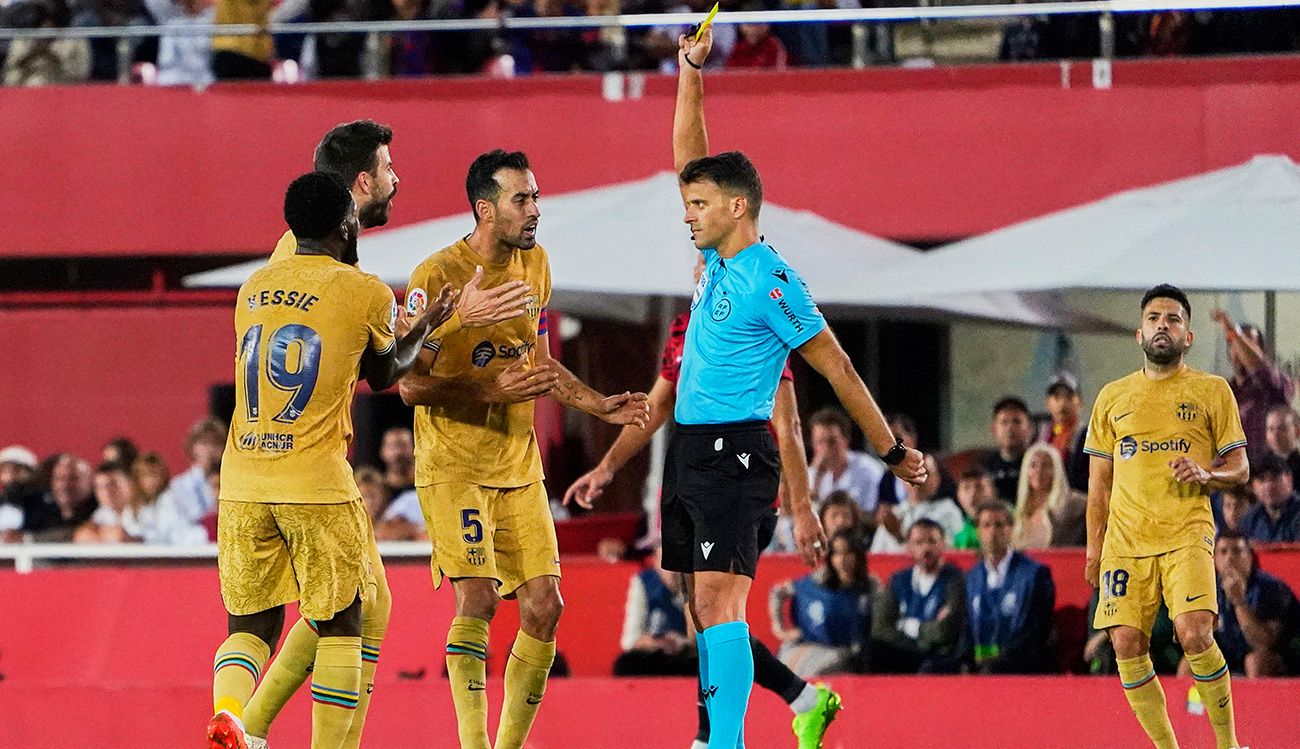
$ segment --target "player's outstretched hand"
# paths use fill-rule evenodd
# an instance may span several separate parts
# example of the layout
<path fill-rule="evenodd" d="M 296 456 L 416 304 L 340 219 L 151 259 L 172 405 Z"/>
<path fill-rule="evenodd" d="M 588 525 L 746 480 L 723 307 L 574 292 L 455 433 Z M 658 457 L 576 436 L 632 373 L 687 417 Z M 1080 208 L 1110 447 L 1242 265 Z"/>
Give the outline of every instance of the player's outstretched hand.
<path fill-rule="evenodd" d="M 649 424 L 649 406 L 647 393 L 625 393 L 604 398 L 598 405 L 595 414 L 608 423 L 623 425 L 633 424 L 644 429 Z"/>
<path fill-rule="evenodd" d="M 462 292 L 459 309 L 461 325 L 465 327 L 484 327 L 525 314 L 531 289 L 525 281 L 511 281 L 494 288 L 485 290 L 480 288 L 483 276 L 483 269 L 478 265 L 473 276 L 466 284 Z"/>
<path fill-rule="evenodd" d="M 612 472 L 598 465 L 590 471 L 579 478 L 567 489 L 562 501 L 564 506 L 568 506 L 571 501 L 586 509 L 592 509 L 595 500 L 599 498 L 614 476 Z"/>
<path fill-rule="evenodd" d="M 793 538 L 797 548 L 805 563 L 815 567 L 827 552 L 827 542 L 823 528 L 816 514 L 812 511 L 811 506 L 807 505 L 801 510 L 795 512 L 792 519 L 793 529 Z"/>
<path fill-rule="evenodd" d="M 914 448 L 907 448 L 906 454 L 903 460 L 896 465 L 890 466 L 890 470 L 897 476 L 910 484 L 918 486 L 925 483 L 928 478 L 928 472 L 924 454 Z"/>
<path fill-rule="evenodd" d="M 1207 485 L 1212 478 L 1211 473 L 1200 466 L 1194 461 L 1187 457 L 1181 457 L 1169 462 L 1174 478 L 1181 483 Z"/>
<path fill-rule="evenodd" d="M 522 358 L 500 373 L 484 392 L 484 401 L 499 403 L 512 403 L 533 400 L 548 394 L 558 381 L 558 375 L 550 365 L 543 363 L 529 368 L 526 360 Z"/>
<path fill-rule="evenodd" d="M 680 68 L 703 66 L 711 50 L 713 41 L 712 28 L 706 28 L 698 41 L 694 39 L 694 34 L 678 36 L 679 47 L 678 62 Z M 686 62 L 688 57 L 693 66 Z"/>

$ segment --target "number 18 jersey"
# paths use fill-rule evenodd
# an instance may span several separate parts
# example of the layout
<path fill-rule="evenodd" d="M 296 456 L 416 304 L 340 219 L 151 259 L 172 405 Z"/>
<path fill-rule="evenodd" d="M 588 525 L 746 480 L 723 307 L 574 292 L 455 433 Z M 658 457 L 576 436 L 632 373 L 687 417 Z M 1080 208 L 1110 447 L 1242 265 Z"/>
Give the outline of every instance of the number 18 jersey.
<path fill-rule="evenodd" d="M 236 306 L 235 408 L 222 464 L 220 498 L 229 501 L 280 503 L 338 503 L 351 501 L 360 496 L 346 455 L 352 436 L 351 407 L 362 356 L 368 348 L 381 354 L 395 347 L 394 327 L 397 311 L 392 290 L 376 277 L 324 255 L 293 255 L 257 270 L 240 289 Z"/>

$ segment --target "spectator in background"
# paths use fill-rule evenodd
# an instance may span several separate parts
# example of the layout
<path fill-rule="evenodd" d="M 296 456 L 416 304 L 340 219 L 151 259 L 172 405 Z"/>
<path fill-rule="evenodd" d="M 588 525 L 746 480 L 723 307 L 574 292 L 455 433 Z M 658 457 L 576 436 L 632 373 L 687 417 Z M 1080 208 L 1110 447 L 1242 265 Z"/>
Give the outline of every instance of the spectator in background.
<path fill-rule="evenodd" d="M 527 30 L 521 34 L 528 49 L 527 59 L 522 55 L 515 55 L 519 72 L 570 72 L 589 68 L 587 58 L 588 51 L 581 29 L 569 28 Z M 566 0 L 529 0 L 516 8 L 515 15 L 521 17 L 579 17 L 584 15 L 584 8 Z"/>
<path fill-rule="evenodd" d="M 838 408 L 825 408 L 814 413 L 810 419 L 810 436 L 812 455 L 809 465 L 809 482 L 814 504 L 817 505 L 834 491 L 846 491 L 869 517 L 875 513 L 881 479 L 887 474 L 893 476 L 876 457 L 864 452 L 850 451 L 849 446 L 852 433 L 852 423 L 847 414 Z"/>
<path fill-rule="evenodd" d="M 389 72 L 393 78 L 431 76 L 435 69 L 436 60 L 435 51 L 435 33 L 420 31 L 393 32 L 389 37 Z M 393 19 L 400 21 L 425 20 L 431 18 L 429 0 L 393 0 Z"/>
<path fill-rule="evenodd" d="M 962 528 L 953 539 L 952 547 L 956 549 L 979 549 L 979 537 L 976 529 L 975 518 L 978 506 L 996 500 L 996 492 L 990 475 L 986 469 L 979 465 L 970 465 L 963 471 L 957 485 L 956 499 L 964 515 Z"/>
<path fill-rule="evenodd" d="M 624 27 L 613 26 L 581 30 L 582 40 L 586 50 L 586 68 L 595 71 L 612 71 L 625 70 L 629 68 L 628 32 Z M 586 0 L 586 15 L 593 17 L 620 15 L 620 0 Z"/>
<path fill-rule="evenodd" d="M 661 555 L 657 549 L 652 564 L 631 577 L 626 600 L 625 615 L 620 642 L 623 652 L 613 663 L 614 676 L 647 676 L 694 675 L 698 667 L 694 649 L 687 631 L 681 575 L 663 570 L 660 563 Z"/>
<path fill-rule="evenodd" d="M 1252 325 L 1235 325 L 1225 311 L 1217 309 L 1210 314 L 1224 334 L 1234 374 L 1229 383 L 1236 398 L 1251 458 L 1255 458 L 1267 444 L 1266 433 L 1267 414 L 1275 407 L 1289 405 L 1294 393 L 1294 383 L 1276 365 L 1265 350 L 1259 330 Z"/>
<path fill-rule="evenodd" d="M 36 86 L 85 82 L 91 75 L 91 45 L 87 39 L 16 39 L 9 43 L 0 77 L 6 86 Z M 23 0 L 5 9 L 4 20 L 8 26 L 23 29 L 67 27 L 70 19 L 68 7 L 60 0 Z"/>
<path fill-rule="evenodd" d="M 959 666 L 959 649 L 966 618 L 964 576 L 958 568 L 944 561 L 946 546 L 944 529 L 931 519 L 920 518 L 912 525 L 908 533 L 907 548 L 914 562 L 912 567 L 896 573 L 880 591 L 872 605 L 870 662 L 872 671 L 880 673 L 957 673 Z"/>
<path fill-rule="evenodd" d="M 213 44 L 211 38 L 198 34 L 170 33 L 159 37 L 157 58 L 151 82 L 163 86 L 180 85 L 203 87 L 215 81 L 212 66 Z M 215 16 L 215 0 L 143 0 L 156 25 L 182 30 L 186 28 L 213 24 Z"/>
<path fill-rule="evenodd" d="M 267 80 L 271 78 L 274 47 L 272 38 L 268 33 L 244 36 L 217 36 L 212 38 L 212 71 L 217 80 Z M 270 22 L 272 0 L 216 0 L 213 19 L 216 24 L 250 24 L 263 28 Z"/>
<path fill-rule="evenodd" d="M 1070 488 L 1086 494 L 1089 468 L 1088 456 L 1082 451 L 1087 432 L 1087 422 L 1081 418 L 1082 404 L 1081 390 L 1078 381 L 1071 373 L 1063 371 L 1056 375 L 1048 385 L 1045 405 L 1051 421 L 1043 426 L 1038 440 L 1049 444 L 1058 451 L 1066 471 L 1065 476 Z"/>
<path fill-rule="evenodd" d="M 1283 676 L 1286 668 L 1283 651 L 1295 634 L 1300 607 L 1294 594 L 1282 581 L 1258 569 L 1258 562 L 1247 538 L 1240 533 L 1224 530 L 1215 543 L 1214 561 L 1218 582 L 1219 623 L 1214 635 L 1231 672 L 1249 677 Z M 1180 674 L 1191 674 L 1185 662 L 1180 667 Z"/>
<path fill-rule="evenodd" d="M 88 478 L 89 468 L 84 461 L 68 453 L 61 453 L 47 460 L 46 491 L 37 495 L 24 508 L 24 522 L 22 530 L 33 535 L 36 541 L 66 542 L 70 540 L 75 529 L 90 519 L 96 508 L 95 502 L 90 490 Z"/>
<path fill-rule="evenodd" d="M 868 640 L 871 617 L 871 599 L 878 593 L 879 583 L 868 571 L 866 547 L 859 538 L 842 529 L 830 538 L 827 565 L 802 578 L 778 584 L 770 593 L 770 611 L 774 633 L 782 642 L 778 657 L 795 673 L 803 679 L 848 670 L 858 665 Z"/>
<path fill-rule="evenodd" d="M 374 524 L 378 524 L 380 518 L 390 503 L 390 493 L 381 473 L 376 468 L 369 466 L 359 466 L 354 469 L 354 479 L 357 485 L 369 516 Z"/>
<path fill-rule="evenodd" d="M 904 542 L 912 525 L 922 518 L 930 519 L 944 529 L 945 536 L 955 535 L 961 531 L 964 521 L 963 514 L 953 499 L 939 494 L 942 479 L 939 467 L 933 456 L 927 455 L 925 459 L 929 473 L 926 481 L 920 486 L 909 485 L 905 502 L 895 505 L 881 505 L 876 509 L 877 527 L 871 546 L 872 553 L 897 553 L 905 550 Z"/>
<path fill-rule="evenodd" d="M 908 487 L 907 483 L 882 467 L 882 472 L 877 491 L 877 504 L 896 504 L 903 501 Z M 905 446 L 912 449 L 918 449 L 918 437 L 919 433 L 916 423 L 910 416 L 900 413 L 895 413 L 888 416 L 889 425 L 896 437 L 902 440 Z"/>
<path fill-rule="evenodd" d="M 1055 590 L 1050 569 L 1012 548 L 1014 517 L 1012 508 L 1004 502 L 996 501 L 981 506 L 977 511 L 977 525 L 981 549 L 980 561 L 966 574 L 967 615 L 968 619 L 966 656 L 979 674 L 1040 673 L 1049 670 L 1051 665 L 1048 647 L 1055 605 Z"/>
<path fill-rule="evenodd" d="M 847 531 L 866 543 L 874 529 L 874 523 L 846 491 L 838 490 L 831 493 L 821 505 L 818 515 L 824 534 L 828 538 L 841 530 Z M 790 517 L 784 513 L 779 516 L 772 542 L 766 551 L 782 553 L 798 553 L 798 548 L 794 541 L 792 523 Z"/>
<path fill-rule="evenodd" d="M 31 450 L 19 445 L 11 445 L 0 451 L 0 494 L 6 492 L 10 486 L 21 484 L 28 484 L 34 481 L 38 465 L 36 456 Z"/>
<path fill-rule="evenodd" d="M 140 455 L 139 447 L 127 437 L 119 436 L 103 445 L 101 463 L 113 463 L 124 467 L 129 471 Z"/>
<path fill-rule="evenodd" d="M 1297 438 L 1300 427 L 1300 418 L 1291 406 L 1276 406 L 1267 413 L 1265 424 L 1265 437 L 1268 451 L 1285 461 L 1291 472 L 1293 487 L 1300 487 L 1300 451 L 1297 447 Z"/>
<path fill-rule="evenodd" d="M 207 516 L 216 512 L 217 495 L 213 490 L 209 478 L 219 472 L 227 435 L 227 427 L 215 418 L 207 417 L 195 423 L 187 433 L 186 446 L 191 465 L 187 471 L 174 477 L 165 494 L 166 501 L 174 506 L 177 513 L 186 523 L 198 524 Z"/>
<path fill-rule="evenodd" d="M 1007 502 L 1015 502 L 1018 487 L 1020 472 L 1024 454 L 1032 439 L 1032 424 L 1028 407 L 1022 399 L 1014 396 L 1006 396 L 997 402 L 993 409 L 993 419 L 991 430 L 997 449 L 985 458 L 984 465 L 991 475 L 998 498 Z"/>
<path fill-rule="evenodd" d="M 773 35 L 770 24 L 762 23 L 738 25 L 738 36 L 735 45 L 726 60 L 726 68 L 754 68 L 784 70 L 787 66 L 788 56 L 785 47 L 778 38 Z M 759 11 L 764 10 L 761 4 L 750 4 L 743 7 L 742 11 Z"/>
<path fill-rule="evenodd" d="M 1015 529 L 1012 544 L 1017 549 L 1030 549 L 1068 546 L 1081 548 L 1086 542 L 1085 518 L 1087 497 L 1067 484 L 1061 458 L 1056 449 L 1046 443 L 1037 443 L 1029 447 L 1025 454 L 1017 492 Z"/>
<path fill-rule="evenodd" d="M 1241 517 L 1239 531 L 1254 543 L 1291 543 L 1300 541 L 1300 500 L 1294 492 L 1289 467 L 1279 457 L 1267 452 L 1259 461 L 1251 466 L 1250 485 L 1258 503 Z"/>
<path fill-rule="evenodd" d="M 1242 519 L 1256 504 L 1255 496 L 1248 485 L 1216 493 L 1210 497 L 1213 510 L 1217 496 L 1219 508 L 1219 512 L 1216 517 L 1216 527 L 1217 531 L 1228 529 L 1240 532 Z"/>
<path fill-rule="evenodd" d="M 434 36 L 435 72 L 446 75 L 463 75 L 486 74 L 498 77 L 513 77 L 516 69 L 527 70 L 528 61 L 515 59 L 518 52 L 527 53 L 527 45 L 522 43 L 511 48 L 496 28 L 461 32 L 442 32 Z M 499 19 L 502 15 L 501 0 L 461 0 L 450 4 L 435 13 L 438 19 Z"/>
<path fill-rule="evenodd" d="M 340 78 L 359 78 L 362 74 L 362 58 L 365 47 L 365 35 L 348 33 L 321 33 L 311 36 L 314 47 L 315 77 L 323 79 Z M 366 0 L 309 0 L 309 20 L 317 22 L 338 23 L 380 20 L 375 11 L 378 6 Z"/>
<path fill-rule="evenodd" d="M 132 534 L 144 543 L 166 545 L 201 545 L 208 541 L 208 532 L 201 524 L 183 519 L 173 501 L 173 497 L 166 492 L 170 477 L 169 468 L 159 453 L 150 451 L 143 454 L 136 460 L 132 470 L 134 487 L 136 492 L 133 503 L 136 527 Z M 209 482 L 214 477 L 219 477 L 219 472 L 209 477 Z"/>
<path fill-rule="evenodd" d="M 72 539 L 74 543 L 124 543 L 140 536 L 132 500 L 136 491 L 130 472 L 126 466 L 115 462 L 104 462 L 96 470 L 94 477 L 94 494 L 96 508 L 89 522 L 76 529 Z"/>
<path fill-rule="evenodd" d="M 403 493 L 415 489 L 415 467 L 413 435 L 411 429 L 404 427 L 391 427 L 384 432 L 381 442 L 380 458 L 384 468 L 383 478 L 390 495 L 395 498 Z"/>

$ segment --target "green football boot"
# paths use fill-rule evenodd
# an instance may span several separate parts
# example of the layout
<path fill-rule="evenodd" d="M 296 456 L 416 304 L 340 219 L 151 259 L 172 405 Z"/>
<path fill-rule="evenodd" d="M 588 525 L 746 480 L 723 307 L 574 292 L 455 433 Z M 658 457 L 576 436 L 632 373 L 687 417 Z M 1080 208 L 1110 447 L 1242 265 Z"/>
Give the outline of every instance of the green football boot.
<path fill-rule="evenodd" d="M 809 711 L 796 715 L 792 723 L 792 729 L 798 741 L 798 749 L 822 749 L 823 741 L 829 726 L 842 708 L 841 697 L 822 682 L 816 685 L 817 694 L 815 706 Z"/>

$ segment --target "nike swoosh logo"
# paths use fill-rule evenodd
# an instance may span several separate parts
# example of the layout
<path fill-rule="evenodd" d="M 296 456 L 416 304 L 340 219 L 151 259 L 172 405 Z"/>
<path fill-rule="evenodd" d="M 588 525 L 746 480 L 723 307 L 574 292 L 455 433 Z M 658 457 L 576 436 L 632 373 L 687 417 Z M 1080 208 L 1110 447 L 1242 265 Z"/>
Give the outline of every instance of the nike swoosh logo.
<path fill-rule="evenodd" d="M 1193 597 L 1191 596 L 1186 597 L 1185 600 L 1187 602 L 1192 602 L 1204 597 L 1208 594 L 1201 594 Z"/>
<path fill-rule="evenodd" d="M 485 691 L 485 687 L 479 687 L 470 686 L 466 688 L 469 690 L 467 691 Z"/>
<path fill-rule="evenodd" d="M 526 703 L 530 705 L 537 705 L 541 703 L 541 699 L 535 700 L 531 697 L 526 698 Z"/>
<path fill-rule="evenodd" d="M 1133 413 L 1132 411 L 1122 414 L 1118 415 L 1113 418 L 1113 421 L 1117 422 L 1122 419 Z"/>

